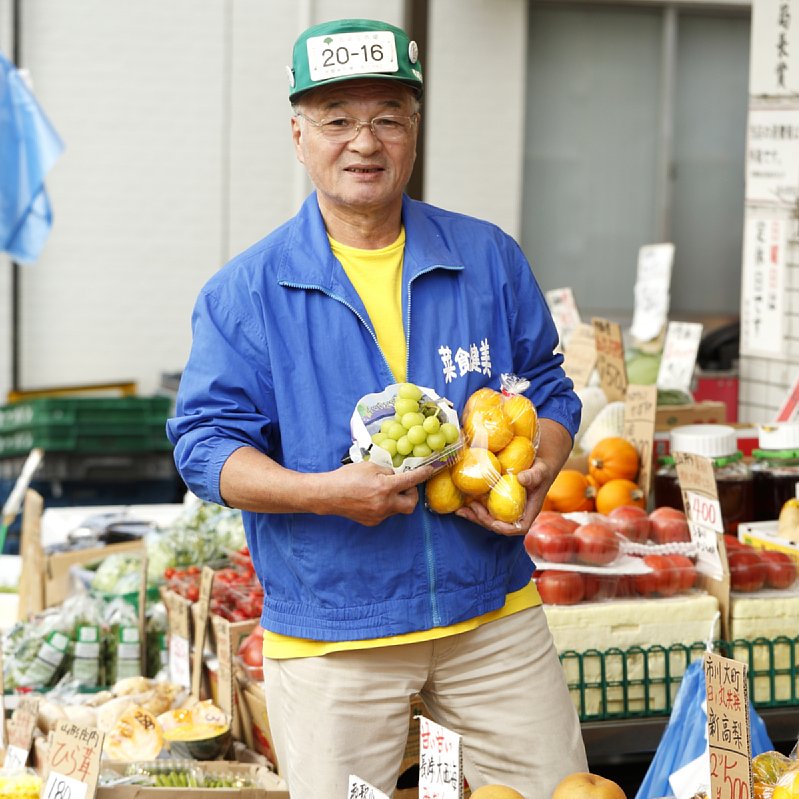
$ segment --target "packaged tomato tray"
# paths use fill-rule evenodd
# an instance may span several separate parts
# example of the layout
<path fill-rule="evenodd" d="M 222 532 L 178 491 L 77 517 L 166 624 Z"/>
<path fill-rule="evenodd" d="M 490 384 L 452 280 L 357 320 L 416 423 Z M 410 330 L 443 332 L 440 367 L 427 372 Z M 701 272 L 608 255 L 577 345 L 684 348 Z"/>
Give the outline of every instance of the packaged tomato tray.
<path fill-rule="evenodd" d="M 349 461 L 356 462 L 367 460 L 400 473 L 428 464 L 441 468 L 454 461 L 463 445 L 457 412 L 448 400 L 439 396 L 434 390 L 411 383 L 390 384 L 380 392 L 366 395 L 358 401 L 350 422 L 352 442 L 349 452 Z"/>

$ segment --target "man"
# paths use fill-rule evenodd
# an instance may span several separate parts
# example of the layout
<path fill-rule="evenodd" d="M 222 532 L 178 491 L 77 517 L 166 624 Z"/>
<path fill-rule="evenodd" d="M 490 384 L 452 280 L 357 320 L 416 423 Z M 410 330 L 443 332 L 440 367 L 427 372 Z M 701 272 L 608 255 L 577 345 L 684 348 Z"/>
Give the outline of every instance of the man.
<path fill-rule="evenodd" d="M 570 450 L 581 407 L 554 354 L 557 333 L 529 266 L 517 244 L 494 225 L 412 201 L 403 193 L 415 161 L 423 77 L 415 45 L 402 30 L 377 20 L 337 20 L 310 28 L 296 41 L 290 77 L 294 150 L 316 187 L 296 216 L 225 266 L 202 290 L 193 315 L 193 345 L 169 429 L 180 474 L 199 496 L 242 509 L 252 558 L 266 592 L 263 615 L 267 707 L 278 759 L 293 799 L 346 796 L 348 774 L 355 774 L 390 795 L 395 787 L 407 733 L 409 697 L 421 693 L 431 718 L 462 735 L 465 776 L 472 787 L 491 782 L 510 784 L 530 799 L 545 798 L 563 775 L 587 768 L 580 730 L 521 541 Z M 349 421 L 359 397 L 404 380 L 433 389 L 460 409 L 478 387 L 498 387 L 503 371 L 527 378 L 540 418 L 541 442 L 534 466 L 518 476 L 530 493 L 523 518 L 515 525 L 496 522 L 477 501 L 453 514 L 433 515 L 419 498 L 432 466 L 399 474 L 368 462 L 340 465 L 351 443 Z"/>

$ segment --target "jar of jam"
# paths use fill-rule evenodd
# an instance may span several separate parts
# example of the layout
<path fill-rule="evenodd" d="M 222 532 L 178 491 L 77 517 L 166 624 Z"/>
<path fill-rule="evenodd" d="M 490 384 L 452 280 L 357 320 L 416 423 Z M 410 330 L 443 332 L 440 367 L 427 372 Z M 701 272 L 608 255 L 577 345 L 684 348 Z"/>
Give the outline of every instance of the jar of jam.
<path fill-rule="evenodd" d="M 753 472 L 743 459 L 743 455 L 738 449 L 735 429 L 727 425 L 709 424 L 699 424 L 673 428 L 670 437 L 670 451 L 691 453 L 703 456 L 712 461 L 725 534 L 736 534 L 739 523 L 752 521 L 754 513 Z M 654 479 L 654 507 L 669 506 L 684 510 L 681 490 L 673 457 L 662 458 Z"/>
<path fill-rule="evenodd" d="M 769 521 L 777 519 L 784 503 L 788 500 L 797 497 L 797 487 L 799 487 L 799 424 L 784 424 L 762 425 L 759 430 L 759 448 L 754 450 L 752 454 L 754 461 L 752 466 L 754 493 L 754 521 Z"/>

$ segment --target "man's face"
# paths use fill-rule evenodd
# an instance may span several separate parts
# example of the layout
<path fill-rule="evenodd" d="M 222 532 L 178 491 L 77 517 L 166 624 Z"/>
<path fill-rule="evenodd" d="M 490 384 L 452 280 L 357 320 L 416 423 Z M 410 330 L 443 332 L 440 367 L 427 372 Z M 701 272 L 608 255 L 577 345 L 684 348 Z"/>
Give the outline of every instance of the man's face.
<path fill-rule="evenodd" d="M 397 141 L 386 141 L 376 137 L 368 125 L 364 125 L 352 141 L 341 142 L 328 140 L 320 129 L 301 117 L 292 117 L 292 133 L 298 159 L 305 167 L 318 192 L 321 205 L 346 207 L 362 213 L 377 212 L 401 203 L 402 193 L 410 177 L 415 160 L 418 129 L 417 105 L 410 88 L 383 80 L 355 80 L 313 90 L 300 99 L 298 105 L 300 113 L 316 122 L 347 116 L 365 122 L 382 115 L 414 117 L 414 123 L 407 135 Z"/>

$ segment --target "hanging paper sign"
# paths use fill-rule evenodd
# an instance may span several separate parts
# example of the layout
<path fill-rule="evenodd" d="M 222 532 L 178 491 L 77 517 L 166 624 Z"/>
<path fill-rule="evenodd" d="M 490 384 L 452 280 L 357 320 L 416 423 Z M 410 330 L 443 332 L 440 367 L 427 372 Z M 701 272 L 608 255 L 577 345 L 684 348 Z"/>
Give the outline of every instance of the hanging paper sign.
<path fill-rule="evenodd" d="M 751 729 L 750 725 L 747 668 L 745 663 L 723 657 L 710 652 L 704 652 L 704 666 L 707 697 L 707 733 L 710 763 L 711 796 L 720 799 L 746 799 L 755 795 L 754 791 L 751 758 Z"/>
<path fill-rule="evenodd" d="M 390 799 L 386 794 L 370 785 L 369 783 L 354 775 L 349 775 L 349 779 L 347 799 Z"/>
<path fill-rule="evenodd" d="M 774 97 L 787 96 L 793 98 L 799 93 L 799 26 L 789 0 L 757 0 L 751 7 L 751 41 L 749 67 L 749 95 L 754 96 Z"/>
<path fill-rule="evenodd" d="M 571 287 L 549 290 L 544 295 L 556 326 L 561 344 L 564 347 L 574 329 L 581 324 L 581 320 Z"/>
<path fill-rule="evenodd" d="M 624 400 L 627 387 L 627 380 L 623 341 L 620 325 L 603 318 L 593 318 L 593 324 L 597 357 L 597 369 L 600 379 L 600 384 L 609 402 Z"/>
<path fill-rule="evenodd" d="M 419 796 L 428 799 L 463 799 L 462 737 L 425 717 L 419 716 Z"/>
<path fill-rule="evenodd" d="M 581 323 L 574 329 L 566 340 L 565 347 L 563 368 L 567 376 L 571 378 L 576 388 L 581 388 L 587 385 L 596 367 L 597 359 L 597 354 L 594 329 L 592 324 Z"/>
<path fill-rule="evenodd" d="M 670 285 L 675 246 L 669 242 L 642 246 L 639 251 L 636 281 L 634 288 L 634 308 L 630 331 L 632 336 L 639 341 L 644 342 L 651 341 L 657 337 L 666 324 L 670 300 Z"/>
<path fill-rule="evenodd" d="M 667 327 L 663 350 L 656 382 L 657 387 L 663 389 L 675 389 L 689 392 L 694 374 L 703 327 L 702 323 L 676 322 L 670 322 Z"/>
<path fill-rule="evenodd" d="M 48 761 L 49 769 L 47 780 L 41 795 L 45 799 L 90 799 L 95 796 L 100 767 L 100 761 L 104 735 L 95 728 L 83 727 L 67 721 L 61 721 L 56 728 L 49 747 Z"/>
<path fill-rule="evenodd" d="M 8 746 L 5 753 L 3 767 L 7 769 L 20 769 L 26 765 L 32 743 L 34 731 L 37 725 L 39 697 L 23 697 L 13 712 L 9 723 L 8 738 Z"/>
<path fill-rule="evenodd" d="M 657 387 L 653 385 L 636 385 L 630 384 L 627 388 L 625 400 L 623 437 L 632 443 L 639 455 L 640 464 L 637 483 L 646 498 L 650 492 L 653 458 L 653 445 L 657 404 Z"/>
<path fill-rule="evenodd" d="M 747 202 L 791 205 L 796 201 L 799 182 L 799 112 L 795 109 L 763 108 L 750 108 L 748 117 L 745 188 L 745 198 Z"/>

